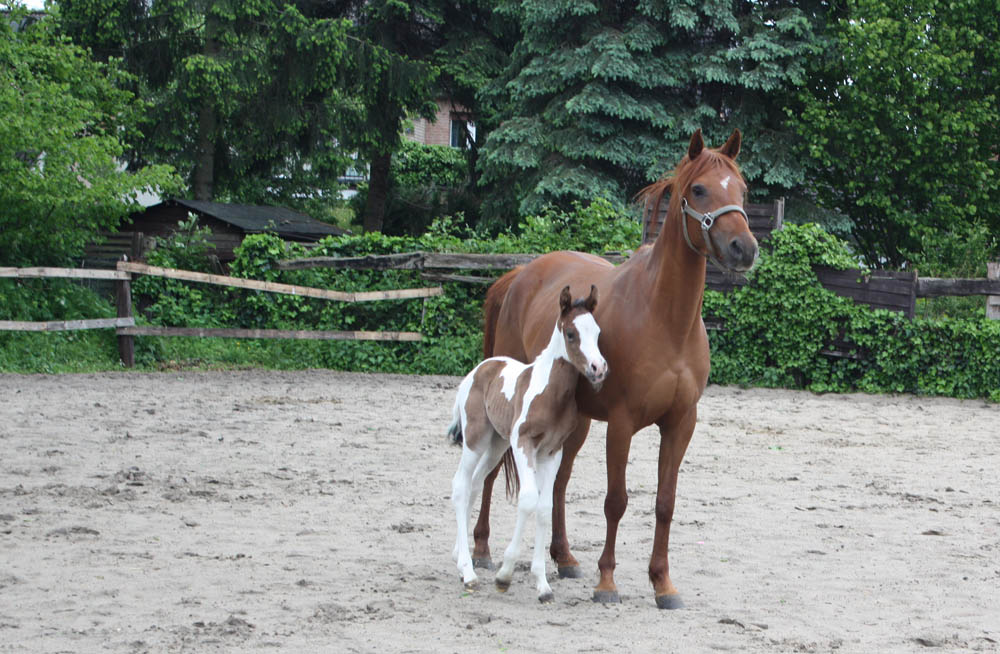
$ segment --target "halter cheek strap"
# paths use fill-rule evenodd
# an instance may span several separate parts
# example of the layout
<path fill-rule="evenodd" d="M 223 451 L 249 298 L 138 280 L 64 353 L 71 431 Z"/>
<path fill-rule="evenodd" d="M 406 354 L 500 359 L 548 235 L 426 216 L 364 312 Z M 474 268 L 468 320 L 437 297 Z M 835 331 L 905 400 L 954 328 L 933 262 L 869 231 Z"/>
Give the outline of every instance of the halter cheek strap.
<path fill-rule="evenodd" d="M 687 245 L 695 252 L 705 257 L 722 270 L 728 270 L 727 266 L 723 265 L 713 254 L 714 245 L 709 236 L 709 231 L 718 217 L 726 213 L 735 211 L 741 214 L 749 227 L 749 219 L 743 207 L 736 205 L 727 205 L 707 213 L 700 213 L 689 206 L 686 198 L 682 197 L 681 202 L 682 210 L 684 214 L 693 218 L 701 224 L 703 240 L 706 247 L 706 252 L 699 251 L 692 243 L 689 235 L 686 218 L 682 220 L 683 234 Z"/>

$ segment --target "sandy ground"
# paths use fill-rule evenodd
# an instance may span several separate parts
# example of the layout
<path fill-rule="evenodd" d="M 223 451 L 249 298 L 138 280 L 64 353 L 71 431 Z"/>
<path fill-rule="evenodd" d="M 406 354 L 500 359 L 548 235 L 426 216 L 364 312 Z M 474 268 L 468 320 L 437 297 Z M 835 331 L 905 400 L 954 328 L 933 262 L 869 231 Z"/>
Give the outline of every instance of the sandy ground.
<path fill-rule="evenodd" d="M 249 371 L 245 372 L 26 376 L 0 375 L 0 652 L 653 652 L 829 652 L 1000 651 L 1000 408 L 975 401 L 883 396 L 817 396 L 800 392 L 710 387 L 702 402 L 699 424 L 681 472 L 671 551 L 672 578 L 688 603 L 683 611 L 657 611 L 645 572 L 653 536 L 656 433 L 647 429 L 634 439 L 629 470 L 630 505 L 619 534 L 617 579 L 624 602 L 609 607 L 590 602 L 604 531 L 604 426 L 597 423 L 577 462 L 568 503 L 570 541 L 588 577 L 553 581 L 556 602 L 539 606 L 525 562 L 508 594 L 498 594 L 485 572 L 481 591 L 465 593 L 451 559 L 455 525 L 448 494 L 459 453 L 444 437 L 457 378 Z M 498 558 L 512 530 L 514 507 L 497 496 L 492 548 Z"/>

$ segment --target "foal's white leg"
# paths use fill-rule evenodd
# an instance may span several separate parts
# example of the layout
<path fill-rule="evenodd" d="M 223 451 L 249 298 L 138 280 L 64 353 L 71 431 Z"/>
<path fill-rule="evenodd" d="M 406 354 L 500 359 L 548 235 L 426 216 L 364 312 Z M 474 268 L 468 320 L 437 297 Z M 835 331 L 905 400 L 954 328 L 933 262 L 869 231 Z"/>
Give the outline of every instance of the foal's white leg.
<path fill-rule="evenodd" d="M 456 541 L 453 552 L 453 556 L 464 584 L 468 588 L 473 588 L 477 585 L 478 579 L 474 569 L 469 546 L 468 528 L 472 501 L 475 485 L 473 478 L 477 465 L 481 463 L 482 455 L 472 450 L 463 442 L 461 459 L 452 483 L 452 502 L 456 511 L 457 531 Z"/>
<path fill-rule="evenodd" d="M 473 451 L 463 441 L 463 452 L 458 469 L 453 480 L 452 501 L 456 512 L 457 532 L 453 555 L 466 588 L 471 590 L 478 586 L 478 578 L 474 571 L 469 544 L 468 527 L 470 522 L 472 509 L 486 475 L 497 465 L 507 448 L 507 442 L 493 432 L 489 435 L 479 438 L 478 442 L 488 444 L 484 452 Z"/>
<path fill-rule="evenodd" d="M 510 543 L 505 551 L 502 565 L 495 577 L 495 584 L 500 592 L 505 592 L 509 587 L 517 559 L 520 554 L 520 547 L 525 525 L 528 519 L 536 509 L 538 502 L 538 488 L 534 471 L 529 465 L 526 457 L 521 449 L 515 445 L 512 449 L 520 482 L 520 488 L 517 505 L 517 515 L 514 533 Z"/>
<path fill-rule="evenodd" d="M 562 458 L 562 449 L 551 456 L 538 456 L 536 462 L 539 499 L 536 511 L 536 527 L 534 543 L 534 549 L 531 569 L 536 579 L 536 585 L 539 601 L 545 603 L 553 601 L 554 597 L 552 590 L 547 581 L 546 570 L 546 545 L 551 533 L 551 519 L 553 504 L 553 491 L 554 483 Z"/>

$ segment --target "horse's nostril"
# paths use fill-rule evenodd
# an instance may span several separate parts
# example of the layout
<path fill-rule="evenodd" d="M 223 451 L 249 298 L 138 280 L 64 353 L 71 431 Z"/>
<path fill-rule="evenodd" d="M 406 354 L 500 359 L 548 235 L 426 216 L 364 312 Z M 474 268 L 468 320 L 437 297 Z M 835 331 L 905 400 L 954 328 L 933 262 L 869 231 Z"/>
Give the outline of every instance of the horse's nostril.
<path fill-rule="evenodd" d="M 744 250 L 741 244 L 738 239 L 733 239 L 730 244 L 730 250 L 733 255 L 738 258 L 742 258 Z"/>

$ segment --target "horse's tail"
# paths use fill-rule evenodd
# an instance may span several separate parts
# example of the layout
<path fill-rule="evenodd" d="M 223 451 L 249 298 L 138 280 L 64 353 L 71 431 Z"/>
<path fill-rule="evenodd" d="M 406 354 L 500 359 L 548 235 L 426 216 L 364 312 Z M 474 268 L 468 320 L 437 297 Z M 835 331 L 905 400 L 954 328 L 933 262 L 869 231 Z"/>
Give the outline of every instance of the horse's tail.
<path fill-rule="evenodd" d="M 463 444 L 463 434 L 461 416 L 458 399 L 457 397 L 453 407 L 453 419 L 448 430 L 448 436 L 449 440 L 452 444 L 459 445 Z"/>
<path fill-rule="evenodd" d="M 508 447 L 501 460 L 501 464 L 504 472 L 505 478 L 506 493 L 508 500 L 513 500 L 519 495 L 519 478 L 513 454 L 512 448 Z"/>
<path fill-rule="evenodd" d="M 484 358 L 494 357 L 494 352 L 496 336 L 496 329 L 499 318 L 500 309 L 512 283 L 522 268 L 516 267 L 497 279 L 488 289 L 484 303 L 484 340 L 483 344 Z"/>

